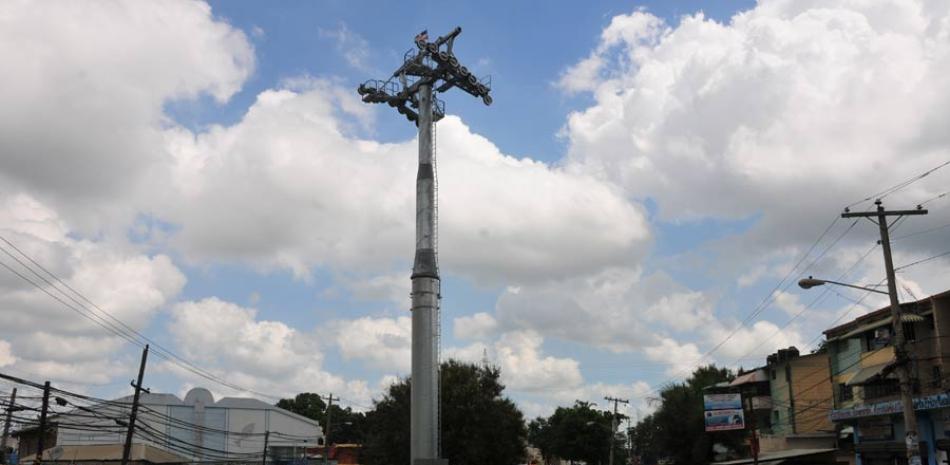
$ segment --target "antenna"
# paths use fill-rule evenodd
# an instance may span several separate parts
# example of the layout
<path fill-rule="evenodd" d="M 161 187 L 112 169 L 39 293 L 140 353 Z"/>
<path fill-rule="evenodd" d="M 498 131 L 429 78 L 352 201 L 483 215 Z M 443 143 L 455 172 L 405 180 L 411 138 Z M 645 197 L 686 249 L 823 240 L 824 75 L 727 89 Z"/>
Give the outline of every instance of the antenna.
<path fill-rule="evenodd" d="M 479 80 L 466 67 L 461 65 L 453 52 L 454 41 L 462 31 L 457 27 L 450 32 L 430 43 L 427 29 L 414 37 L 415 48 L 404 53 L 403 62 L 387 80 L 369 80 L 358 86 L 357 91 L 365 103 L 386 104 L 395 109 L 418 127 L 419 141 L 419 162 L 416 183 L 416 226 L 414 263 L 411 277 L 412 347 L 410 436 L 410 453 L 412 464 L 448 464 L 445 460 L 439 459 L 439 389 L 440 279 L 437 260 L 436 215 L 436 195 L 434 153 L 434 123 L 445 116 L 445 105 L 435 95 L 455 87 L 483 101 L 486 106 L 492 103 L 490 77 Z"/>

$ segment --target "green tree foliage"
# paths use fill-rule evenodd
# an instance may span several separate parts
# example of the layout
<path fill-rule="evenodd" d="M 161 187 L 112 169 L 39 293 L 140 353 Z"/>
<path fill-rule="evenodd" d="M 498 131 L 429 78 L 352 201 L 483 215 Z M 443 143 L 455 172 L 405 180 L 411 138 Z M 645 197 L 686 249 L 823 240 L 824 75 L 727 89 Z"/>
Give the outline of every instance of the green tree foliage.
<path fill-rule="evenodd" d="M 454 465 L 516 465 L 524 462 L 527 433 L 522 414 L 512 402 L 503 396 L 504 387 L 499 380 L 500 372 L 498 368 L 449 361 L 442 364 L 441 380 L 442 456 Z M 362 461 L 370 465 L 403 465 L 409 462 L 410 380 L 406 379 L 392 385 L 386 395 L 375 404 L 375 409 L 367 414 L 367 434 Z"/>
<path fill-rule="evenodd" d="M 710 366 L 697 368 L 685 382 L 669 384 L 661 390 L 658 400 L 659 408 L 651 415 L 640 421 L 633 429 L 633 441 L 635 453 L 639 454 L 644 464 L 656 463 L 658 459 L 667 458 L 677 465 L 709 463 L 712 459 L 712 447 L 714 443 L 720 443 L 731 449 L 735 450 L 742 447 L 745 431 L 736 431 L 707 433 L 704 426 L 703 415 L 703 388 L 724 381 L 734 380 L 734 375 L 729 369 Z"/>
<path fill-rule="evenodd" d="M 581 461 L 592 465 L 608 463 L 612 428 L 612 413 L 594 409 L 591 403 L 576 401 L 572 407 L 559 407 L 549 418 L 537 418 L 529 423 L 529 438 L 532 445 L 540 449 L 546 463 L 552 462 L 555 457 L 572 461 Z M 625 451 L 620 442 L 615 440 L 614 447 L 614 463 L 626 463 Z M 618 415 L 618 423 L 622 419 L 622 415 Z"/>
<path fill-rule="evenodd" d="M 331 444 L 362 443 L 364 439 L 365 415 L 359 412 L 355 412 L 349 407 L 344 408 L 335 403 L 331 406 L 332 413 L 331 417 L 330 440 Z M 277 402 L 276 406 L 319 422 L 326 433 L 327 405 L 320 394 L 312 393 L 301 393 L 290 399 L 282 399 Z"/>
<path fill-rule="evenodd" d="M 556 441 L 554 432 L 547 418 L 539 417 L 528 423 L 528 440 L 531 445 L 539 449 L 545 464 L 553 462 L 555 457 Z"/>

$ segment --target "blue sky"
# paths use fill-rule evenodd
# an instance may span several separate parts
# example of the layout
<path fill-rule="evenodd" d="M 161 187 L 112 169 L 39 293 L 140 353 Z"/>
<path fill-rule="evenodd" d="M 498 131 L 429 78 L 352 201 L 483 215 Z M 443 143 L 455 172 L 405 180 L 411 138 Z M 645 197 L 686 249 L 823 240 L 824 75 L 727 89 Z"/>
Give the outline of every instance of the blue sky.
<path fill-rule="evenodd" d="M 234 384 L 283 397 L 300 391 L 333 392 L 356 406 L 368 406 L 394 376 L 406 376 L 415 129 L 388 108 L 364 106 L 354 92 L 360 82 L 389 75 L 421 29 L 435 36 L 461 25 L 455 52 L 477 75 L 492 75 L 492 107 L 457 90 L 443 95 L 449 116 L 439 124 L 443 346 L 446 354 L 475 362 L 485 357 L 502 368 L 509 393 L 531 417 L 576 399 L 597 400 L 606 394 L 635 399 L 634 406 L 647 412 L 652 389 L 708 361 L 732 367 L 759 365 L 768 353 L 791 344 L 807 350 L 836 318 L 852 318 L 880 303 L 852 304 L 855 293 L 803 293 L 791 284 L 806 273 L 874 283 L 881 272 L 878 253 L 858 260 L 875 238 L 875 229 L 838 220 L 815 242 L 844 205 L 950 160 L 944 77 L 950 53 L 938 38 L 950 15 L 945 6 L 895 2 L 890 13 L 837 0 L 821 8 L 776 0 L 699 2 L 285 2 L 275 5 L 249 1 L 175 2 L 135 5 L 96 4 L 87 12 L 52 3 L 40 8 L 0 7 L 0 43 L 23 44 L 6 51 L 18 71 L 2 80 L 0 124 L 1 231 L 107 310 L 166 347 Z M 13 278 L 0 312 L 0 369 L 105 395 L 123 393 L 138 349 L 66 314 L 63 308 Z M 156 360 L 148 383 L 176 394 L 201 384 L 221 395 L 240 394 Z M 940 194 L 949 174 L 939 171 L 888 196 L 889 205 L 908 206 Z M 950 264 L 937 260 L 903 274 L 907 297 L 942 291 L 938 277 Z M 948 229 L 936 229 L 900 244 L 899 263 L 941 253 Z M 939 198 L 903 232 L 924 231 L 948 222 Z M 56 343 L 84 349 L 56 352 Z"/>

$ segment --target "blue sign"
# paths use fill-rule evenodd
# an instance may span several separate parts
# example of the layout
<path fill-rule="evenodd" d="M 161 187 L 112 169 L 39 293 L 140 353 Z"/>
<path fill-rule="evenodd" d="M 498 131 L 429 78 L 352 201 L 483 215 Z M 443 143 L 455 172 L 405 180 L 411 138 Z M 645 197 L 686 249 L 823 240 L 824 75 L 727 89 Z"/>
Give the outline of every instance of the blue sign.
<path fill-rule="evenodd" d="M 838 421 L 856 418 L 881 415 L 887 415 L 899 413 L 903 411 L 901 403 L 898 399 L 893 401 L 861 405 L 850 408 L 834 410 L 829 414 L 832 421 Z M 944 393 L 913 399 L 914 410 L 929 410 L 950 407 L 950 394 Z"/>
<path fill-rule="evenodd" d="M 741 430 L 745 428 L 743 409 L 730 409 L 728 410 L 712 410 L 704 412 L 705 424 L 705 431 Z"/>
<path fill-rule="evenodd" d="M 730 393 L 728 394 L 708 394 L 704 395 L 704 410 L 717 410 L 742 409 L 742 404 L 741 395 L 737 393 Z"/>

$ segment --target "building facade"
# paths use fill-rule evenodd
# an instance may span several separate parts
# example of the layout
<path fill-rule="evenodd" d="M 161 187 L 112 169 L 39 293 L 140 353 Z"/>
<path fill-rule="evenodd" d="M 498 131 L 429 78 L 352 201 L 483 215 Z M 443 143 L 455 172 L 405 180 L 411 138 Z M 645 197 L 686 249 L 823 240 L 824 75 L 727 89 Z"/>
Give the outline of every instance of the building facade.
<path fill-rule="evenodd" d="M 899 386 L 894 371 L 893 328 L 890 308 L 886 307 L 825 331 L 834 396 L 834 404 L 829 417 L 841 431 L 852 431 L 856 461 L 859 465 L 906 464 L 905 431 L 899 397 Z M 923 463 L 934 465 L 945 463 L 950 445 L 950 396 L 946 391 L 950 387 L 945 376 L 950 360 L 950 291 L 919 300 L 902 304 L 902 323 L 907 344 Z"/>
<path fill-rule="evenodd" d="M 267 462 L 288 463 L 305 461 L 307 448 L 323 444 L 322 427 L 315 421 L 256 399 L 227 397 L 216 401 L 207 389 L 196 388 L 189 391 L 183 400 L 171 394 L 142 393 L 133 444 L 133 457 L 140 463 L 228 462 L 261 464 L 266 447 Z M 50 418 L 51 427 L 44 442 L 44 461 L 98 461 L 107 462 L 121 459 L 126 428 L 121 422 L 128 419 L 131 396 L 110 402 L 75 408 L 67 413 L 58 414 Z M 31 441 L 29 431 L 21 431 L 21 463 L 30 463 L 36 460 L 35 439 Z"/>

